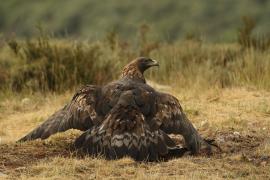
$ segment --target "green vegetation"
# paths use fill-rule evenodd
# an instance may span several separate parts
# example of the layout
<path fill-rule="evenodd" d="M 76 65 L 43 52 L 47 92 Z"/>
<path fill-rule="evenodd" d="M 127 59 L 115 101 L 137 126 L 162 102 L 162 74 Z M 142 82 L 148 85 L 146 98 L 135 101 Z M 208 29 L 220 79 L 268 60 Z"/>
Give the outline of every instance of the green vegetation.
<path fill-rule="evenodd" d="M 91 0 L 49 1 L 39 1 L 27 0 L 23 2 L 16 0 L 1 2 L 0 9 L 0 38 L 0 90 L 20 92 L 24 90 L 29 91 L 53 91 L 62 92 L 66 90 L 76 88 L 82 84 L 102 84 L 117 78 L 123 66 L 130 60 L 137 56 L 150 56 L 157 59 L 161 65 L 159 69 L 147 72 L 148 79 L 152 79 L 159 83 L 168 84 L 181 88 L 186 87 L 210 87 L 251 86 L 263 89 L 270 89 L 270 75 L 269 71 L 270 65 L 269 55 L 270 37 L 267 32 L 270 2 L 262 0 L 258 1 L 227 1 L 216 3 L 210 0 L 202 1 L 192 0 L 188 2 L 160 0 L 156 1 L 125 1 L 121 0 L 102 2 Z M 36 25 L 41 23 L 43 28 L 38 25 L 38 33 L 34 33 Z M 224 42 L 211 42 L 205 40 L 221 40 Z M 87 36 L 88 40 L 81 40 Z"/>
<path fill-rule="evenodd" d="M 231 0 L 222 1 L 206 0 L 202 1 L 192 0 L 187 1 L 167 0 L 139 0 L 135 1 L 117 0 L 112 1 L 108 0 L 103 1 L 91 0 L 70 0 L 66 1 L 62 0 L 48 0 L 44 1 L 28 0 L 10 0 L 1 2 L 0 7 L 0 31 L 8 35 L 14 33 L 21 37 L 33 37 L 34 28 L 37 24 L 41 23 L 58 37 L 76 37 L 95 39 L 103 38 L 105 34 L 113 29 L 124 38 L 135 39 L 138 27 L 144 23 L 149 24 L 152 30 L 151 38 L 162 40 L 174 41 L 187 35 L 194 34 L 204 37 L 209 40 L 224 41 L 231 41 L 236 39 L 236 30 L 241 21 L 241 16 L 250 16 L 254 18 L 258 25 L 255 33 L 269 33 L 270 1 L 264 0 L 237 0 L 239 1 Z"/>
<path fill-rule="evenodd" d="M 23 90 L 40 91 L 63 91 L 75 88 L 83 84 L 102 84 L 117 78 L 123 66 L 130 60 L 138 56 L 149 56 L 158 60 L 160 64 L 159 70 L 154 69 L 146 73 L 148 78 L 154 80 L 159 83 L 168 84 L 181 88 L 188 87 L 201 87 L 205 88 L 214 87 L 247 86 L 251 86 L 263 89 L 270 89 L 270 58 L 269 54 L 270 48 L 270 39 L 266 37 L 256 36 L 251 35 L 254 26 L 250 27 L 249 25 L 252 21 L 246 18 L 238 34 L 238 43 L 223 44 L 217 43 L 207 43 L 200 40 L 195 37 L 191 37 L 183 41 L 178 41 L 174 43 L 163 43 L 149 40 L 149 29 L 147 25 L 141 26 L 138 37 L 138 44 L 126 41 L 120 40 L 118 35 L 114 32 L 110 33 L 101 41 L 89 41 L 57 40 L 51 37 L 44 31 L 40 29 L 40 35 L 36 38 L 29 40 L 20 40 L 12 39 L 2 43 L 3 48 L 0 52 L 0 81 L 2 89 L 11 90 L 19 92 Z"/>

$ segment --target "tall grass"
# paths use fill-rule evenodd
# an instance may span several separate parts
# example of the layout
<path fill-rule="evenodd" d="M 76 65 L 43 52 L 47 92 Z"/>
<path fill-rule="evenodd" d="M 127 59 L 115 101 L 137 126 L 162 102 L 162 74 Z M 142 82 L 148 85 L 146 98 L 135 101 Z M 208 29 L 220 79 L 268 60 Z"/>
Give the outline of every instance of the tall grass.
<path fill-rule="evenodd" d="M 17 64 L 11 67 L 12 70 L 8 77 L 9 87 L 16 91 L 20 91 L 24 89 L 28 89 L 34 91 L 61 91 L 75 87 L 81 84 L 92 83 L 100 84 L 116 78 L 118 74 L 118 70 L 121 65 L 115 60 L 117 52 L 110 48 L 106 43 L 96 42 L 91 43 L 89 42 L 74 42 L 62 40 L 58 41 L 51 39 L 47 36 L 40 36 L 39 38 L 22 42 L 14 40 L 9 42 L 8 45 L 10 47 L 11 51 L 17 60 Z"/>
<path fill-rule="evenodd" d="M 146 73 L 147 78 L 176 87 L 185 88 L 199 87 L 208 88 L 213 87 L 250 86 L 270 90 L 270 55 L 268 47 L 247 46 L 243 43 L 221 44 L 207 43 L 200 40 L 190 38 L 172 44 L 148 41 L 147 36 L 148 31 L 147 26 L 143 25 L 139 34 L 139 39 L 137 44 L 131 43 L 126 41 L 120 40 L 115 32 L 109 33 L 106 38 L 100 41 L 91 42 L 87 41 L 83 42 L 79 42 L 70 40 L 57 40 L 52 38 L 45 33 L 41 33 L 38 38 L 29 40 L 18 40 L 14 39 L 6 43 L 0 51 L 0 81 L 1 89 L 10 90 L 17 92 L 24 90 L 29 91 L 54 91 L 59 92 L 75 88 L 83 84 L 103 84 L 107 82 L 118 78 L 122 68 L 129 60 L 141 55 L 149 56 L 158 60 L 160 64 L 159 69 L 153 69 Z M 244 33 L 238 36 L 244 37 Z"/>
<path fill-rule="evenodd" d="M 203 44 L 191 41 L 192 42 L 187 41 L 181 43 L 164 46 L 157 51 L 154 51 L 151 55 L 157 58 L 161 63 L 160 71 L 153 71 L 151 76 L 155 79 L 161 79 L 165 82 L 168 81 L 175 84 L 176 86 L 185 87 L 194 87 L 194 85 L 201 87 L 208 88 L 212 86 L 222 87 L 220 88 L 235 86 L 252 86 L 270 90 L 270 60 L 269 51 L 261 51 L 253 48 L 247 49 L 242 49 L 238 44 Z"/>
<path fill-rule="evenodd" d="M 265 35 L 262 35 L 258 34 L 254 36 L 253 32 L 256 26 L 256 23 L 254 19 L 246 16 L 242 18 L 242 25 L 238 30 L 238 42 L 242 47 L 243 48 L 252 48 L 263 51 L 269 49 L 270 45 L 270 37 Z"/>

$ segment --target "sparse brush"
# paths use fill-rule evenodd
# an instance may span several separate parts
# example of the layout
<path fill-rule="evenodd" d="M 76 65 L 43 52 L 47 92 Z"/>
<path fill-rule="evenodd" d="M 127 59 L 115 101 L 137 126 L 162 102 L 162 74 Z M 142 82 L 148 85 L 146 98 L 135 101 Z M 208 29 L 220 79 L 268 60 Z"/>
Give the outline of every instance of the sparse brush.
<path fill-rule="evenodd" d="M 60 91 L 76 87 L 81 84 L 91 83 L 95 83 L 99 84 L 111 80 L 114 76 L 114 68 L 115 62 L 105 59 L 104 55 L 107 49 L 98 43 L 89 44 L 68 42 L 67 45 L 63 42 L 54 43 L 52 39 L 42 36 L 35 40 L 29 40 L 16 46 L 22 46 L 21 52 L 15 51 L 13 44 L 20 44 L 15 41 L 9 45 L 11 48 L 24 64 L 23 66 L 19 66 L 15 68 L 14 74 L 12 74 L 12 88 L 17 91 L 27 88 L 35 91 L 40 90 L 44 91 L 48 90 L 55 91 Z"/>
<path fill-rule="evenodd" d="M 152 51 L 158 49 L 159 47 L 159 43 L 157 42 L 153 42 L 149 41 L 149 39 L 148 35 L 150 31 L 150 27 L 146 24 L 142 24 L 139 29 L 139 55 L 142 56 L 149 56 Z"/>
<path fill-rule="evenodd" d="M 154 80 L 160 83 L 169 84 L 178 88 L 188 88 L 193 87 L 200 88 L 219 87 L 223 88 L 233 86 L 252 86 L 263 89 L 270 89 L 270 60 L 268 48 L 261 49 L 254 45 L 253 37 L 250 35 L 253 27 L 251 22 L 241 32 L 239 36 L 239 42 L 241 46 L 234 44 L 217 44 L 188 39 L 184 41 L 169 44 L 151 41 L 148 37 L 149 25 L 142 25 L 139 34 L 139 42 L 136 47 L 130 42 L 121 40 L 115 31 L 108 33 L 104 41 L 86 42 L 77 42 L 69 40 L 57 40 L 52 38 L 42 31 L 38 38 L 23 41 L 13 40 L 8 42 L 9 51 L 0 51 L 0 81 L 1 89 L 7 89 L 11 88 L 15 91 L 62 91 L 76 88 L 83 84 L 102 84 L 117 78 L 123 66 L 138 55 L 149 56 L 159 61 L 160 65 L 159 69 L 150 70 L 146 75 L 147 79 Z"/>
<path fill-rule="evenodd" d="M 270 45 L 270 37 L 265 35 L 261 35 L 253 36 L 252 34 L 256 26 L 256 23 L 254 19 L 250 17 L 244 16 L 242 19 L 243 23 L 241 27 L 238 30 L 238 42 L 241 46 L 241 47 L 245 49 L 248 48 L 254 48 L 263 51 L 269 49 Z"/>
<path fill-rule="evenodd" d="M 17 42 L 18 41 L 16 41 L 13 39 L 9 41 L 8 44 L 8 45 L 15 54 L 18 54 L 20 49 L 20 47 Z"/>
<path fill-rule="evenodd" d="M 3 68 L 2 69 L 0 65 L 0 90 L 4 88 L 7 84 L 8 79 L 8 75 L 7 71 Z"/>

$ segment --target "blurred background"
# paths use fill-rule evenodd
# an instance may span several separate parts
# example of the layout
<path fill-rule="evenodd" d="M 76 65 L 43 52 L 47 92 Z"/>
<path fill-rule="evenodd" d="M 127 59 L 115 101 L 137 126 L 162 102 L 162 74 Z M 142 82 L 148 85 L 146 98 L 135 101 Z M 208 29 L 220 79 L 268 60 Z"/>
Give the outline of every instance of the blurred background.
<path fill-rule="evenodd" d="M 7 1 L 2 1 L 0 5 L 0 32 L 7 34 L 13 33 L 20 37 L 32 37 L 37 25 L 41 25 L 46 29 L 53 33 L 55 37 L 69 37 L 95 39 L 99 39 L 109 32 L 114 31 L 124 38 L 132 38 L 136 37 L 136 33 L 139 26 L 146 23 L 151 29 L 151 38 L 170 42 L 183 38 L 192 34 L 196 34 L 207 40 L 222 42 L 230 42 L 236 39 L 236 33 L 241 23 L 241 17 L 246 16 L 253 17 L 257 25 L 253 33 L 267 33 L 270 26 L 270 1 L 264 0 L 228 0 L 224 1 L 206 0 L 202 1 L 194 0 L 185 1 L 171 0 L 138 0 L 134 1 L 130 0 L 105 0 L 101 1 L 95 0 L 48 0 L 44 1 L 38 0 L 9 0 Z"/>
<path fill-rule="evenodd" d="M 134 58 L 140 56 L 147 56 L 157 59 L 161 65 L 158 71 L 154 69 L 146 73 L 147 78 L 161 84 L 165 84 L 179 88 L 207 89 L 211 86 L 221 88 L 236 86 L 252 87 L 270 90 L 270 34 L 269 30 L 270 24 L 270 1 L 264 0 L 228 0 L 224 1 L 206 0 L 201 1 L 195 0 L 184 1 L 170 0 L 138 0 L 134 1 L 128 0 L 48 0 L 44 1 L 38 0 L 9 0 L 0 3 L 0 91 L 7 92 L 19 92 L 24 91 L 28 93 L 39 91 L 64 91 L 77 88 L 83 84 L 103 84 L 118 78 L 124 65 Z"/>

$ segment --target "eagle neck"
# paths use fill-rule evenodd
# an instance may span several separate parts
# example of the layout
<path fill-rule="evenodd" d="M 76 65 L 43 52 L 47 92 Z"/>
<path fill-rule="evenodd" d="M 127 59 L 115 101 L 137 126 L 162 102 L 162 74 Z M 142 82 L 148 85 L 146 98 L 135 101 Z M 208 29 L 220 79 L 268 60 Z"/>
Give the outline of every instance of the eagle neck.
<path fill-rule="evenodd" d="M 143 74 L 139 69 L 138 67 L 132 64 L 133 65 L 126 66 L 123 70 L 121 76 L 121 78 L 125 78 L 135 81 L 143 83 L 146 83 L 146 81 Z"/>

